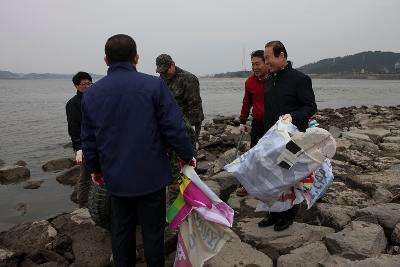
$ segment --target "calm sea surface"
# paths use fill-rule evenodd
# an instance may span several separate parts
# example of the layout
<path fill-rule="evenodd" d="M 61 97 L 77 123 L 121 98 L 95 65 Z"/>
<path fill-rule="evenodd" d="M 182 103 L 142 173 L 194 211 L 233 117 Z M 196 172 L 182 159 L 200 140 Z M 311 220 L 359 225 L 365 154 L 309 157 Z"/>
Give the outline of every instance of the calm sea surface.
<path fill-rule="evenodd" d="M 31 180 L 44 180 L 42 186 L 36 190 L 23 189 L 24 182 L 12 185 L 0 185 L 0 230 L 6 228 L 15 223 L 43 219 L 56 214 L 74 209 L 76 205 L 70 201 L 71 187 L 60 185 L 55 179 L 56 174 L 43 172 L 40 167 L 49 160 L 63 157 L 74 156 L 71 148 L 66 149 L 62 146 L 70 141 L 68 136 L 65 112 L 65 104 L 69 98 L 73 96 L 75 91 L 70 80 L 0 80 L 0 158 L 7 164 L 12 164 L 19 160 L 26 161 L 31 172 Z M 400 105 L 400 81 L 368 80 L 336 80 L 314 79 L 313 85 L 317 101 L 318 108 L 336 108 L 345 106 Z M 204 111 L 207 119 L 218 114 L 227 115 L 238 115 L 241 107 L 244 79 L 224 79 L 202 78 L 200 80 Z M 27 203 L 26 214 L 16 209 L 19 203 Z"/>

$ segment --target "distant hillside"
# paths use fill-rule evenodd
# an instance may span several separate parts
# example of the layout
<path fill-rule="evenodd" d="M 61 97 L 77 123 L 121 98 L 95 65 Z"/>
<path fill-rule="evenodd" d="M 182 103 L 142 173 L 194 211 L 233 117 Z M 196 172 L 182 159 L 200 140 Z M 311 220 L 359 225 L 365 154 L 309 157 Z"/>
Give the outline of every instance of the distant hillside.
<path fill-rule="evenodd" d="M 25 74 L 15 73 L 7 71 L 1 71 L 0 69 L 0 79 L 8 79 L 19 80 L 23 80 L 50 79 L 72 79 L 73 74 L 63 74 L 43 73 L 44 74 L 33 73 Z M 93 74 L 89 74 L 93 77 L 91 78 L 97 79 L 102 77 L 101 75 Z"/>
<path fill-rule="evenodd" d="M 237 72 L 233 72 L 219 73 L 212 76 L 212 77 L 217 78 L 245 78 L 249 77 L 252 73 L 252 71 L 235 71 Z"/>
<path fill-rule="evenodd" d="M 325 75 L 334 74 L 338 75 L 357 74 L 400 74 L 400 53 L 375 51 L 375 52 L 370 51 L 368 52 L 363 52 L 356 54 L 342 57 L 330 58 L 321 60 L 315 63 L 307 64 L 297 69 L 308 74 L 321 74 Z"/>

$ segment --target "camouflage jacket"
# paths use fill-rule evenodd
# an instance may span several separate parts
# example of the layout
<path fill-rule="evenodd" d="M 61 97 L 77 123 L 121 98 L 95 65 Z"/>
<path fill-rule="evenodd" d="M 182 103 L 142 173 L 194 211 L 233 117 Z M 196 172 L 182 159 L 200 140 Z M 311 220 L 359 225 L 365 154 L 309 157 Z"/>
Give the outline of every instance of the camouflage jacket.
<path fill-rule="evenodd" d="M 186 71 L 176 67 L 176 72 L 175 76 L 171 79 L 165 81 L 172 92 L 185 117 L 189 120 L 190 124 L 195 126 L 201 124 L 204 118 L 198 78 L 194 75 Z"/>

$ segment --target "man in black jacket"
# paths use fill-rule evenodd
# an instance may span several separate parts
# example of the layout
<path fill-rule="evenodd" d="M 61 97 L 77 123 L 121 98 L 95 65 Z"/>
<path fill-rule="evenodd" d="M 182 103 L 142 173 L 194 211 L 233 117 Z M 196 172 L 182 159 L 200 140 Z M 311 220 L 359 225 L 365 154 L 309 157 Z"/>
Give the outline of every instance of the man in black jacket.
<path fill-rule="evenodd" d="M 316 113 L 317 109 L 315 98 L 310 77 L 292 68 L 292 63 L 287 60 L 287 53 L 283 44 L 279 41 L 273 41 L 266 44 L 264 54 L 265 62 L 268 66 L 272 74 L 269 78 L 265 89 L 264 100 L 264 119 L 266 132 L 277 122 L 280 116 L 285 122 L 292 123 L 301 131 L 305 131 L 307 127 L 309 119 Z M 270 215 L 258 223 L 259 227 L 264 227 L 274 225 L 275 231 L 281 231 L 288 228 L 292 224 L 298 209 L 298 204 L 291 209 L 278 213 L 270 213 Z"/>
<path fill-rule="evenodd" d="M 78 183 L 77 195 L 78 203 L 80 207 L 86 207 L 88 199 L 88 194 L 90 182 L 90 173 L 87 171 L 86 166 L 82 160 L 82 150 L 80 134 L 81 134 L 81 119 L 82 121 L 81 103 L 82 95 L 86 90 L 92 83 L 92 77 L 88 73 L 84 72 L 79 72 L 73 76 L 72 80 L 74 85 L 77 90 L 76 95 L 69 100 L 66 105 L 66 111 L 68 126 L 68 132 L 71 138 L 72 144 L 75 154 L 76 163 L 81 166 L 81 171 Z"/>

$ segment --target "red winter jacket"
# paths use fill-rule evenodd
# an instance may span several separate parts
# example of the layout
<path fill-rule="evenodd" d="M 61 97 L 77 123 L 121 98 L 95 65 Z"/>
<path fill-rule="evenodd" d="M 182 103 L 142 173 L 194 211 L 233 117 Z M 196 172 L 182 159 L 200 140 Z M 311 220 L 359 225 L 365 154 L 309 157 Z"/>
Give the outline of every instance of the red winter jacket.
<path fill-rule="evenodd" d="M 243 102 L 240 117 L 240 122 L 244 124 L 247 120 L 252 107 L 252 114 L 253 120 L 259 123 L 263 124 L 264 120 L 264 91 L 266 80 L 259 80 L 256 76 L 252 75 L 246 80 L 245 85 L 245 93 L 243 98 Z"/>

